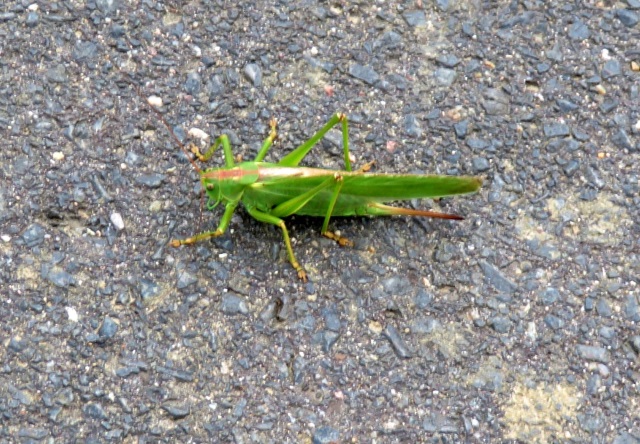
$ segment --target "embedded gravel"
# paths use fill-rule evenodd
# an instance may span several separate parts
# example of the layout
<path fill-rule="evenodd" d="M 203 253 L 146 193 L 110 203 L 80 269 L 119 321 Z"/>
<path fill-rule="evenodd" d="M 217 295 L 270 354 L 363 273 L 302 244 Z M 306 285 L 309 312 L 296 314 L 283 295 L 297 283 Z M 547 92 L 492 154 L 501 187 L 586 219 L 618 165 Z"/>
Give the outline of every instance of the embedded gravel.
<path fill-rule="evenodd" d="M 506 1 L 205 1 L 175 2 L 103 0 L 44 2 L 8 0 L 0 4 L 0 322 L 0 442 L 227 442 L 244 443 L 546 442 L 640 443 L 639 394 L 640 167 L 640 2 Z M 375 159 L 374 171 L 483 176 L 484 186 L 478 195 L 405 204 L 465 215 L 464 222 L 394 218 L 336 218 L 331 224 L 356 245 L 345 249 L 318 235 L 322 220 L 294 217 L 287 220 L 296 253 L 311 279 L 301 284 L 287 261 L 279 229 L 259 223 L 239 208 L 225 236 L 189 247 L 171 248 L 167 242 L 217 226 L 219 209 L 201 215 L 199 177 L 176 142 L 211 143 L 218 134 L 228 134 L 236 154 L 251 160 L 268 134 L 270 118 L 278 120 L 278 137 L 266 159 L 274 162 L 308 138 L 337 111 L 349 115 L 351 151 L 358 166 Z M 335 129 L 306 158 L 304 164 L 341 169 L 341 136 Z"/>

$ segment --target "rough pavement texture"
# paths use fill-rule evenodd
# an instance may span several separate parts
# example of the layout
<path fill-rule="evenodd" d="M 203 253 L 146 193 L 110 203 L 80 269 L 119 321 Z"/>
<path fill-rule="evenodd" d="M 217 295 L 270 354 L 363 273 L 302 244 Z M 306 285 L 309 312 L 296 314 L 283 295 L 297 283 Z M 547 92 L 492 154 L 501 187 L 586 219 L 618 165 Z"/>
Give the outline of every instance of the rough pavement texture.
<path fill-rule="evenodd" d="M 545 442 L 636 443 L 639 439 L 638 355 L 640 351 L 639 258 L 639 1 L 503 1 L 180 1 L 73 0 L 56 2 L 4 1 L 0 6 L 0 442 L 234 442 L 238 443 L 421 442 Z M 266 160 L 276 160 L 311 136 L 337 110 L 349 114 L 351 149 L 357 166 L 375 159 L 374 171 L 481 175 L 486 183 L 478 195 L 409 204 L 464 215 L 463 222 L 393 218 L 333 220 L 333 227 L 356 242 L 355 248 L 342 248 L 318 235 L 321 219 L 295 217 L 288 220 L 298 258 L 306 267 L 311 282 L 302 285 L 287 262 L 279 229 L 256 222 L 242 208 L 233 216 L 229 232 L 216 240 L 174 250 L 166 243 L 216 226 L 220 211 L 200 213 L 199 177 L 146 99 L 162 100 L 161 112 L 179 140 L 200 142 L 196 136 L 229 134 L 235 153 L 252 159 L 268 132 L 271 117 L 279 121 L 279 137 Z M 342 165 L 339 131 L 332 131 L 304 164 L 339 169 Z"/>

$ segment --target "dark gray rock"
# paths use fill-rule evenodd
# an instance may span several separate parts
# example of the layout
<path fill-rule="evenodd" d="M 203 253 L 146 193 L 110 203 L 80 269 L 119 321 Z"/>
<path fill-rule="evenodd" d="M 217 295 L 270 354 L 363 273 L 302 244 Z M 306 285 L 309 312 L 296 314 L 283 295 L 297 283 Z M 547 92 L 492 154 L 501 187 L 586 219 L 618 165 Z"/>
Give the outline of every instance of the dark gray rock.
<path fill-rule="evenodd" d="M 555 288 L 553 287 L 549 287 L 544 290 L 540 296 L 540 298 L 541 302 L 545 305 L 551 305 L 553 304 L 559 299 L 560 295 L 559 291 Z"/>
<path fill-rule="evenodd" d="M 511 330 L 512 322 L 508 318 L 501 316 L 495 316 L 488 320 L 489 325 L 498 333 L 507 333 Z"/>
<path fill-rule="evenodd" d="M 340 435 L 339 431 L 331 427 L 327 426 L 320 426 L 314 433 L 312 439 L 313 444 L 332 444 L 340 442 Z"/>
<path fill-rule="evenodd" d="M 166 411 L 170 416 L 173 420 L 185 418 L 190 415 L 190 407 L 182 405 L 177 405 L 172 403 L 170 404 L 166 404 L 162 405 L 162 409 Z"/>
<path fill-rule="evenodd" d="M 629 28 L 634 27 L 638 23 L 639 19 L 639 15 L 633 11 L 626 9 L 616 9 L 616 16 L 620 21 L 624 25 Z"/>
<path fill-rule="evenodd" d="M 184 85 L 185 90 L 188 94 L 193 95 L 197 95 L 201 91 L 202 85 L 202 80 L 199 73 L 195 72 L 191 72 L 187 74 L 187 78 Z"/>
<path fill-rule="evenodd" d="M 594 361 L 601 362 L 605 364 L 609 363 L 610 359 L 610 354 L 606 349 L 602 347 L 582 345 L 578 345 L 576 348 L 578 354 L 582 359 Z"/>
<path fill-rule="evenodd" d="M 622 74 L 622 67 L 620 62 L 616 59 L 612 59 L 605 62 L 602 71 L 602 75 L 603 79 L 607 80 Z"/>
<path fill-rule="evenodd" d="M 404 130 L 406 134 L 410 137 L 415 138 L 420 138 L 423 132 L 417 119 L 415 115 L 410 114 L 405 116 L 404 123 Z"/>
<path fill-rule="evenodd" d="M 425 26 L 427 22 L 426 17 L 424 10 L 410 10 L 409 11 L 405 11 L 402 15 L 408 25 L 412 27 Z"/>
<path fill-rule="evenodd" d="M 512 293 L 516 290 L 517 286 L 515 283 L 508 278 L 499 270 L 493 265 L 486 261 L 482 260 L 479 264 L 485 276 L 485 282 L 493 287 L 498 290 L 508 293 Z"/>
<path fill-rule="evenodd" d="M 626 131 L 620 128 L 619 128 L 612 137 L 611 140 L 612 143 L 619 148 L 626 149 L 632 151 L 633 149 L 633 145 Z"/>
<path fill-rule="evenodd" d="M 550 328 L 554 330 L 558 330 L 564 327 L 565 324 L 563 320 L 554 315 L 549 314 L 545 316 L 544 320 L 546 325 L 550 327 Z"/>
<path fill-rule="evenodd" d="M 570 135 L 570 131 L 568 125 L 564 124 L 556 123 L 551 123 L 549 124 L 545 124 L 543 128 L 544 134 L 547 138 L 565 137 Z"/>
<path fill-rule="evenodd" d="M 233 294 L 228 293 L 224 293 L 221 304 L 221 308 L 222 312 L 228 315 L 232 315 L 241 314 L 245 315 L 249 313 L 249 309 L 244 299 L 240 297 Z"/>
<path fill-rule="evenodd" d="M 105 318 L 98 332 L 98 334 L 102 340 L 108 340 L 113 338 L 117 332 L 119 327 L 115 321 L 109 317 L 105 317 Z"/>
<path fill-rule="evenodd" d="M 67 288 L 71 285 L 75 285 L 76 281 L 74 277 L 69 273 L 65 271 L 52 268 L 48 272 L 46 277 L 49 282 L 59 288 Z"/>
<path fill-rule="evenodd" d="M 491 167 L 489 162 L 487 158 L 483 157 L 474 157 L 472 160 L 472 168 L 474 173 L 481 173 L 490 170 Z"/>
<path fill-rule="evenodd" d="M 34 11 L 30 11 L 32 12 L 29 12 L 25 21 L 25 23 L 28 27 L 33 28 L 37 26 L 39 22 L 40 17 L 38 13 Z"/>
<path fill-rule="evenodd" d="M 633 435 L 625 431 L 618 435 L 613 439 L 612 444 L 640 444 L 640 436 L 636 435 Z"/>
<path fill-rule="evenodd" d="M 101 404 L 92 402 L 90 402 L 83 407 L 83 412 L 89 417 L 95 419 L 104 420 L 108 419 L 108 416 Z"/>
<path fill-rule="evenodd" d="M 166 176 L 162 174 L 145 174 L 147 175 L 142 175 L 136 178 L 136 183 L 151 188 L 159 188 L 163 182 L 165 180 Z"/>
<path fill-rule="evenodd" d="M 610 306 L 608 302 L 605 298 L 599 298 L 596 304 L 596 312 L 601 316 L 606 318 L 611 317 L 612 313 L 611 307 Z"/>
<path fill-rule="evenodd" d="M 564 112 L 569 112 L 577 110 L 579 107 L 578 105 L 569 100 L 562 99 L 558 99 L 557 98 L 556 103 L 560 109 Z"/>
<path fill-rule="evenodd" d="M 580 20 L 576 20 L 570 28 L 568 33 L 569 37 L 573 40 L 584 40 L 590 37 L 591 33 L 590 29 L 585 23 Z"/>
<path fill-rule="evenodd" d="M 404 341 L 395 327 L 388 323 L 383 332 L 383 336 L 389 340 L 392 346 L 398 357 L 405 359 L 411 358 L 412 354 L 406 345 Z"/>
<path fill-rule="evenodd" d="M 447 68 L 439 68 L 435 70 L 434 75 L 435 80 L 442 86 L 446 87 L 450 87 L 454 82 L 456 80 L 457 74 L 455 70 Z"/>
<path fill-rule="evenodd" d="M 376 84 L 379 80 L 379 76 L 377 72 L 372 68 L 368 66 L 364 66 L 356 63 L 349 66 L 349 74 L 353 77 L 366 83 L 372 85 Z"/>
<path fill-rule="evenodd" d="M 22 238 L 25 243 L 27 247 L 34 247 L 40 245 L 44 240 L 45 234 L 46 234 L 44 229 L 40 224 L 34 223 L 27 228 L 22 234 Z"/>
<path fill-rule="evenodd" d="M 47 429 L 37 428 L 20 428 L 18 432 L 18 437 L 23 439 L 23 443 L 25 439 L 30 440 L 40 441 L 47 437 L 49 433 Z"/>
<path fill-rule="evenodd" d="M 254 63 L 250 63 L 245 65 L 244 72 L 246 78 L 252 83 L 254 87 L 262 87 L 262 71 L 259 65 Z"/>
<path fill-rule="evenodd" d="M 46 71 L 46 78 L 52 83 L 63 84 L 68 82 L 68 77 L 65 66 L 61 64 L 56 65 L 50 68 Z"/>

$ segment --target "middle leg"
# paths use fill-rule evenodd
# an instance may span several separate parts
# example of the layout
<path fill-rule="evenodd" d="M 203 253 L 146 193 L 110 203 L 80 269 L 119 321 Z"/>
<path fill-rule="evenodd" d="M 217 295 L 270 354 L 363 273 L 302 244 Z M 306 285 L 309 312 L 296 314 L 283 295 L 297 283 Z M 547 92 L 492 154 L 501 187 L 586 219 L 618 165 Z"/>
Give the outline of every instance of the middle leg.
<path fill-rule="evenodd" d="M 341 113 L 337 113 L 317 132 L 309 139 L 293 151 L 288 154 L 277 163 L 280 165 L 293 167 L 298 165 L 308 153 L 324 136 L 332 128 L 339 123 L 341 123 L 344 161 L 346 171 L 352 171 L 349 154 L 348 125 L 348 121 L 346 115 Z"/>

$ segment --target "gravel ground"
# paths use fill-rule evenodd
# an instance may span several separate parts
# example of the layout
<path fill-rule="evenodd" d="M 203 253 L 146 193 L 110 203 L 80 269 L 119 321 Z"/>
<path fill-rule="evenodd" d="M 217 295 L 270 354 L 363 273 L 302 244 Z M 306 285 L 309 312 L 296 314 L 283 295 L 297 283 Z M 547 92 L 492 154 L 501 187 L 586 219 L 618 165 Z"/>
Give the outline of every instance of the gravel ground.
<path fill-rule="evenodd" d="M 639 352 L 639 153 L 640 1 L 582 1 L 231 1 L 76 0 L 44 2 L 8 1 L 0 4 L 0 294 L 0 442 L 232 442 L 239 443 L 546 442 L 640 443 Z M 228 133 L 236 154 L 251 159 L 268 133 L 270 118 L 279 120 L 279 137 L 266 160 L 276 160 L 305 140 L 337 111 L 349 114 L 352 152 L 357 166 L 375 159 L 375 171 L 478 175 L 486 181 L 478 195 L 409 204 L 464 215 L 462 222 L 400 218 L 342 218 L 333 225 L 357 244 L 345 249 L 318 235 L 322 219 L 295 217 L 288 220 L 298 258 L 306 267 L 311 282 L 301 284 L 286 259 L 280 232 L 237 210 L 226 236 L 191 247 L 170 248 L 166 242 L 216 226 L 221 211 L 201 213 L 198 176 L 159 117 L 143 99 L 153 95 L 163 100 L 161 112 L 183 142 L 194 127 L 212 136 Z M 333 131 L 305 160 L 307 165 L 341 168 L 340 132 Z"/>

